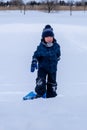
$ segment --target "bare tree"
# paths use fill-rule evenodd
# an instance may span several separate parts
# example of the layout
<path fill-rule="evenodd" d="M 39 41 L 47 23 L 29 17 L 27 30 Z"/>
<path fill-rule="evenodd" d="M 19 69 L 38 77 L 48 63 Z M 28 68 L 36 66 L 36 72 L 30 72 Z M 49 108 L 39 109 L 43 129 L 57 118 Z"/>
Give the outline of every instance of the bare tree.
<path fill-rule="evenodd" d="M 70 9 L 70 16 L 72 16 L 72 10 L 73 4 L 73 0 L 72 0 L 68 1 L 68 2 Z"/>
<path fill-rule="evenodd" d="M 17 6 L 22 5 L 23 4 L 23 0 L 10 0 L 11 4 Z"/>
<path fill-rule="evenodd" d="M 46 10 L 47 8 L 48 12 L 49 14 L 52 10 L 56 10 L 55 9 L 56 4 L 58 4 L 58 0 L 45 0 Z"/>
<path fill-rule="evenodd" d="M 85 12 L 86 6 L 86 2 L 87 0 L 82 0 L 82 5 L 84 9 L 84 13 Z"/>

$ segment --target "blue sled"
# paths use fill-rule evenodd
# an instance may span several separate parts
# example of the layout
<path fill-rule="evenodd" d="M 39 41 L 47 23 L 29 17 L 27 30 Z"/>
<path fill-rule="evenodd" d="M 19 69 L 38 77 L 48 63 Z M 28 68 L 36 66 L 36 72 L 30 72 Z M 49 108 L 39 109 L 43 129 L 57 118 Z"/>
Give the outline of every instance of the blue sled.
<path fill-rule="evenodd" d="M 24 95 L 23 100 L 31 100 L 39 98 L 43 97 L 41 98 L 46 98 L 46 93 L 42 96 L 37 95 L 34 91 L 29 92 L 25 97 Z"/>

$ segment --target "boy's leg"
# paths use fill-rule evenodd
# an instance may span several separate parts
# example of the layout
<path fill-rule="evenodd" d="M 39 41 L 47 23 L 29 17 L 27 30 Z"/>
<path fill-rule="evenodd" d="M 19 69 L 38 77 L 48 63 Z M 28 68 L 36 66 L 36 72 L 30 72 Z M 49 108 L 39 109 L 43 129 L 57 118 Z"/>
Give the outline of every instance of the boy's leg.
<path fill-rule="evenodd" d="M 40 96 L 43 96 L 46 92 L 46 73 L 43 69 L 39 69 L 38 72 L 37 76 L 38 74 L 36 81 L 36 85 L 35 89 L 36 93 Z"/>
<path fill-rule="evenodd" d="M 56 76 L 56 72 L 54 73 L 52 73 L 48 74 L 47 88 L 47 98 L 58 96 L 57 95 L 56 91 L 57 89 Z"/>

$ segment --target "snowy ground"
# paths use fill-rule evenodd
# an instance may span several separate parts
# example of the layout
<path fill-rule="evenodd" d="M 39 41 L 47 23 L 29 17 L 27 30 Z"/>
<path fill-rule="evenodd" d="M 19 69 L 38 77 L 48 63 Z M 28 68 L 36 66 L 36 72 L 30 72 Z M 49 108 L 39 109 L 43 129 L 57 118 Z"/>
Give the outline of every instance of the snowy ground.
<path fill-rule="evenodd" d="M 73 14 L 71 17 L 68 11 L 66 12 L 50 13 L 50 14 L 42 12 L 38 12 L 32 11 L 26 12 L 26 15 L 24 15 L 18 11 L 1 11 L 0 14 L 0 130 L 28 130 L 26 129 L 33 130 L 87 130 L 87 105 L 86 101 L 87 97 L 87 73 L 86 69 L 87 65 L 87 33 L 87 12 L 73 12 Z M 44 100 L 45 99 L 40 99 L 32 101 L 22 101 L 22 97 L 31 90 L 33 90 L 35 85 L 36 72 L 31 74 L 30 67 L 32 55 L 40 41 L 41 37 L 42 29 L 47 24 L 51 24 L 55 32 L 55 36 L 61 47 L 61 61 L 59 62 L 58 69 L 57 77 L 58 87 L 58 95 L 56 98 Z"/>

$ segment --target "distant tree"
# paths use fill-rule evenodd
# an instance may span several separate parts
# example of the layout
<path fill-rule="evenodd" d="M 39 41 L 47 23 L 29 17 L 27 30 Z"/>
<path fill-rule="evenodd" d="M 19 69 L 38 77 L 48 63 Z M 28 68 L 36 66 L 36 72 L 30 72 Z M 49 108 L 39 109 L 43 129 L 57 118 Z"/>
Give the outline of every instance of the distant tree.
<path fill-rule="evenodd" d="M 73 0 L 69 0 L 71 1 L 68 1 L 68 4 L 70 8 L 70 16 L 72 16 L 72 10 L 73 4 Z"/>
<path fill-rule="evenodd" d="M 59 5 L 63 6 L 66 5 L 65 1 L 64 0 L 60 0 L 59 3 Z"/>
<path fill-rule="evenodd" d="M 81 6 L 81 1 L 76 1 L 75 5 L 77 6 Z"/>
<path fill-rule="evenodd" d="M 58 4 L 58 0 L 45 0 L 45 4 L 49 14 L 52 10 L 56 10 L 55 9 L 56 4 Z"/>
<path fill-rule="evenodd" d="M 82 5 L 84 9 L 84 13 L 85 12 L 87 0 L 82 0 Z"/>
<path fill-rule="evenodd" d="M 20 6 L 18 5 L 23 5 L 24 4 L 23 0 L 10 0 L 11 4 L 11 5 Z"/>
<path fill-rule="evenodd" d="M 36 1 L 35 1 L 30 1 L 29 4 L 33 6 L 38 4 L 37 3 Z"/>

